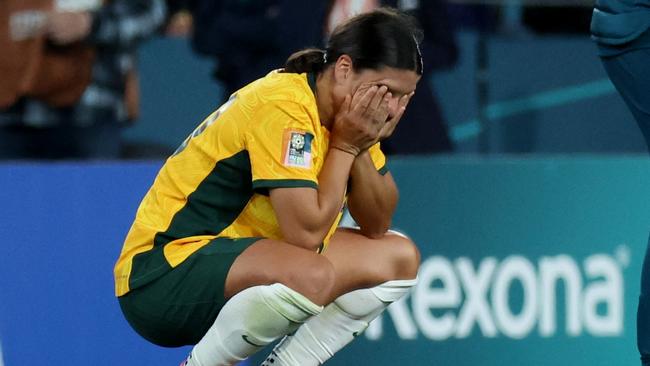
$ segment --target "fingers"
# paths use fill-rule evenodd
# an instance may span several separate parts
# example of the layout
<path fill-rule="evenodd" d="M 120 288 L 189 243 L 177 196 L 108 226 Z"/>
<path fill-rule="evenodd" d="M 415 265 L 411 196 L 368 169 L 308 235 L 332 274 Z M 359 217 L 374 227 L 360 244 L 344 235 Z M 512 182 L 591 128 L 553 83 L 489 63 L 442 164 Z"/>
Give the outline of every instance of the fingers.
<path fill-rule="evenodd" d="M 383 124 L 383 123 L 387 122 L 387 119 L 390 113 L 390 109 L 389 105 L 392 94 L 387 91 L 372 115 L 373 120 L 377 123 Z"/>
<path fill-rule="evenodd" d="M 384 100 L 384 97 L 388 94 L 388 89 L 386 86 L 382 85 L 377 90 L 368 108 L 369 110 L 373 111 L 378 109 L 381 105 Z"/>
<path fill-rule="evenodd" d="M 401 97 L 398 103 L 398 109 L 395 115 L 389 120 L 386 123 L 381 129 L 380 134 L 379 141 L 380 141 L 392 135 L 392 134 L 404 113 L 407 105 L 411 98 L 414 94 L 414 92 L 410 93 Z"/>
<path fill-rule="evenodd" d="M 354 99 L 357 99 L 355 104 L 353 100 L 353 111 L 366 121 L 373 125 L 382 125 L 385 123 L 390 111 L 389 104 L 392 94 L 388 91 L 388 87 L 375 85 L 358 92 L 363 94 L 358 99 L 357 98 L 356 93 Z"/>
<path fill-rule="evenodd" d="M 405 110 L 406 109 L 402 107 L 397 111 L 396 115 L 386 122 L 382 129 L 381 128 L 379 139 L 380 141 L 392 135 L 392 134 L 400 120 Z"/>
<path fill-rule="evenodd" d="M 353 111 L 361 115 L 365 114 L 376 93 L 377 93 L 378 88 L 377 86 L 373 86 L 367 89 L 366 89 L 362 96 L 352 108 Z"/>
<path fill-rule="evenodd" d="M 391 122 L 395 121 L 395 124 L 402 116 L 410 100 L 414 94 L 414 92 L 412 92 L 408 94 L 401 97 L 398 103 L 398 107 L 397 112 L 391 119 L 389 122 Z"/>
<path fill-rule="evenodd" d="M 348 115 L 346 119 L 356 125 L 357 130 L 362 134 L 372 138 L 375 142 L 383 140 L 391 135 L 402 117 L 409 102 L 414 92 L 401 96 L 397 102 L 397 107 L 395 111 L 391 109 L 391 102 L 394 98 L 392 93 L 388 91 L 388 87 L 383 85 L 381 86 L 375 85 L 361 90 L 358 89 L 353 96 L 346 96 L 341 108 L 341 111 Z M 391 112 L 395 113 L 390 118 Z"/>
<path fill-rule="evenodd" d="M 407 108 L 406 107 L 412 97 L 413 97 L 415 93 L 414 91 L 406 95 L 402 96 L 402 98 L 400 98 L 399 105 L 401 107 Z"/>
<path fill-rule="evenodd" d="M 351 111 L 350 110 L 350 106 L 352 101 L 352 97 L 348 94 L 347 94 L 341 106 L 341 110 L 347 112 Z"/>

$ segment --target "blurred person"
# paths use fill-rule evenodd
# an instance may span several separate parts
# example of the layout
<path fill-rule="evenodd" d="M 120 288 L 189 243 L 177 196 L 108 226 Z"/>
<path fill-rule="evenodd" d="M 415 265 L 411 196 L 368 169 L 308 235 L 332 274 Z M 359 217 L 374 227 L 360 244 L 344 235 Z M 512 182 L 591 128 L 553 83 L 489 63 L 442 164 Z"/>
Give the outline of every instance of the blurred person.
<path fill-rule="evenodd" d="M 215 63 L 213 75 L 224 89 L 224 101 L 239 88 L 263 76 L 271 69 L 282 67 L 287 58 L 294 50 L 322 44 L 323 22 L 327 1 L 282 0 L 261 0 L 257 1 L 239 0 L 189 0 L 188 6 L 193 17 L 194 25 L 192 40 L 193 49 L 200 54 L 214 59 Z"/>
<path fill-rule="evenodd" d="M 2 78 L 0 85 L 0 158 L 13 159 L 118 158 L 120 153 L 120 129 L 137 116 L 138 92 L 137 77 L 135 73 L 135 52 L 140 42 L 153 34 L 164 19 L 165 7 L 162 0 L 71 0 L 63 1 L 41 0 L 11 0 L 0 3 L 0 23 L 8 25 L 0 33 L 0 48 L 9 51 L 0 53 L 0 74 Z"/>
<path fill-rule="evenodd" d="M 166 162 L 140 205 L 115 268 L 116 294 L 127 321 L 145 339 L 162 346 L 195 345 L 184 365 L 233 365 L 262 349 L 275 340 L 296 331 L 278 346 L 268 361 L 276 365 L 318 365 L 347 344 L 390 304 L 405 295 L 415 283 L 420 253 L 407 237 L 388 230 L 397 201 L 397 189 L 378 142 L 391 135 L 406 108 L 422 72 L 422 59 L 418 49 L 419 32 L 411 18 L 393 9 L 380 9 L 352 18 L 335 29 L 325 50 L 307 49 L 291 54 L 283 69 L 275 71 L 235 92 L 225 104 L 205 119 Z M 343 229 L 337 227 L 345 201 L 360 227 Z"/>
<path fill-rule="evenodd" d="M 650 148 L 650 0 L 597 0 L 593 11 L 591 27 L 592 38 L 597 42 L 599 55 L 609 77 L 627 105 L 638 124 Z M 637 313 L 637 343 L 641 356 L 642 365 L 646 366 L 650 365 L 650 241 L 644 257 L 641 278 L 641 290 Z"/>
<path fill-rule="evenodd" d="M 168 15 L 164 27 L 164 35 L 172 37 L 185 37 L 192 34 L 193 24 L 193 17 L 190 10 L 190 0 L 167 0 L 166 4 L 167 4 Z"/>
<path fill-rule="evenodd" d="M 388 155 L 401 154 L 421 154 L 444 153 L 453 151 L 453 146 L 445 120 L 431 83 L 434 72 L 451 68 L 458 60 L 458 49 L 449 16 L 446 1 L 442 0 L 429 0 L 425 1 L 413 0 L 333 0 L 328 15 L 326 28 L 329 32 L 341 21 L 360 13 L 382 6 L 395 7 L 410 14 L 416 18 L 423 30 L 424 38 L 420 48 L 427 63 L 423 76 L 424 82 L 419 85 L 418 93 L 411 99 L 409 109 L 405 114 L 400 128 L 391 137 L 382 144 L 382 150 Z"/>

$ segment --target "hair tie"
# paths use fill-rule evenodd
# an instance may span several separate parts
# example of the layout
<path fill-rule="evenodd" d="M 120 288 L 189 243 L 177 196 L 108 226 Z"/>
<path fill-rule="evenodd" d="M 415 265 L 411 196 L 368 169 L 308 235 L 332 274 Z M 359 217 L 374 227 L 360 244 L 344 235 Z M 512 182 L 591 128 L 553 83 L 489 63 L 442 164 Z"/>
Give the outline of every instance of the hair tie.
<path fill-rule="evenodd" d="M 327 64 L 327 51 L 324 51 L 323 54 L 323 64 Z"/>
<path fill-rule="evenodd" d="M 423 74 L 423 59 L 422 54 L 420 48 L 419 42 L 417 40 L 416 36 L 413 34 L 412 36 L 414 40 L 419 59 L 421 71 L 422 71 Z"/>

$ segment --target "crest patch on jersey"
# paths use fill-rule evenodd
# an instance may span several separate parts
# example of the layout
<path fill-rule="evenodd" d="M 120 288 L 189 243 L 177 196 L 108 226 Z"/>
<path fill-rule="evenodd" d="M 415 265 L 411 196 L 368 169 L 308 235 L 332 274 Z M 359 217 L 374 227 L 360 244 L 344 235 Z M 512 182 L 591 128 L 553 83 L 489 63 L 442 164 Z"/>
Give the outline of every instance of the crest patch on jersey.
<path fill-rule="evenodd" d="M 314 136 L 308 132 L 288 129 L 284 131 L 283 140 L 283 153 L 282 160 L 284 165 L 290 167 L 311 168 L 312 158 L 311 144 Z"/>

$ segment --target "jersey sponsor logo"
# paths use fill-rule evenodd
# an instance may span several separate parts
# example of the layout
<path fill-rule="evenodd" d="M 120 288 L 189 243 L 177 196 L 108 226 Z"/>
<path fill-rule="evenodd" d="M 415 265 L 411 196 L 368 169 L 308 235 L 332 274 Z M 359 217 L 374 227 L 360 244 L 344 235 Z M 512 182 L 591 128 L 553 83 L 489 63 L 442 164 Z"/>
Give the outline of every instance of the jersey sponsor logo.
<path fill-rule="evenodd" d="M 283 133 L 283 152 L 282 161 L 284 165 L 290 167 L 311 168 L 312 160 L 311 144 L 313 140 L 313 135 L 307 132 L 303 131 L 288 129 Z"/>

